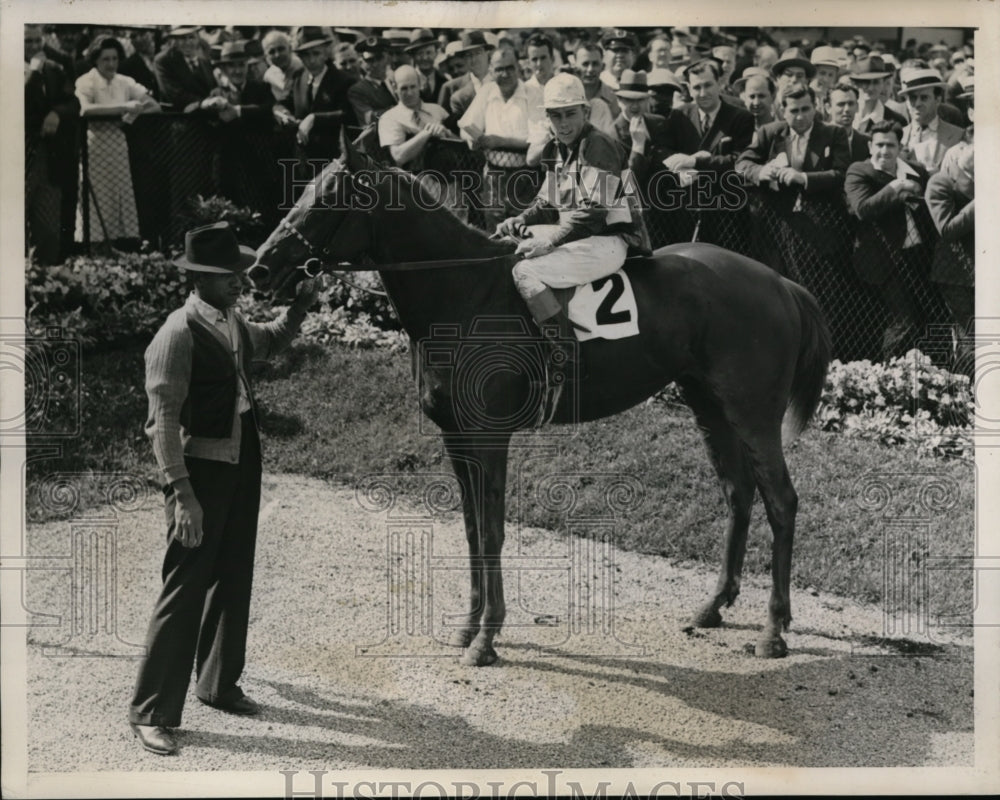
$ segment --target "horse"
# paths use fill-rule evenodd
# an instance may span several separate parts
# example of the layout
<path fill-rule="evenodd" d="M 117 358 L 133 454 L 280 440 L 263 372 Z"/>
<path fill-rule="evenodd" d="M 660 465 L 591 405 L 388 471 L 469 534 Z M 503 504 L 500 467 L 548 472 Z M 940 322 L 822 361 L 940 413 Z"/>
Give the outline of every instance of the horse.
<path fill-rule="evenodd" d="M 422 411 L 440 428 L 445 451 L 460 485 L 470 567 L 470 602 L 448 644 L 463 648 L 460 663 L 476 666 L 492 665 L 498 658 L 493 642 L 505 619 L 502 567 L 508 451 L 512 433 L 531 426 L 541 395 L 534 380 L 547 351 L 510 274 L 517 257 L 512 240 L 493 240 L 436 203 L 426 177 L 383 166 L 346 143 L 343 157 L 326 165 L 259 250 L 248 275 L 259 290 L 287 293 L 309 269 L 369 257 L 375 264 L 354 269 L 377 270 L 401 324 L 414 346 L 441 341 L 440 330 L 451 331 L 454 346 L 447 358 L 430 358 L 427 347 L 410 347 Z M 772 587 L 765 620 L 753 650 L 761 658 L 785 657 L 788 648 L 781 635 L 791 623 L 790 586 L 792 548 L 798 499 L 786 466 L 782 443 L 802 432 L 818 406 L 831 356 L 830 333 L 816 301 L 808 291 L 755 260 L 707 243 L 679 243 L 660 248 L 650 257 L 627 260 L 624 268 L 634 289 L 641 330 L 634 337 L 581 341 L 573 391 L 563 391 L 552 424 L 594 420 L 627 410 L 676 382 L 699 426 L 728 508 L 723 564 L 713 593 L 694 614 L 689 627 L 719 627 L 722 606 L 730 607 L 738 596 L 753 501 L 759 489 L 772 532 Z M 468 368 L 465 381 L 455 381 L 465 347 L 471 364 L 483 350 L 474 346 L 485 322 L 508 322 L 495 353 L 523 353 L 524 339 L 537 341 L 537 355 L 495 360 L 495 368 Z"/>

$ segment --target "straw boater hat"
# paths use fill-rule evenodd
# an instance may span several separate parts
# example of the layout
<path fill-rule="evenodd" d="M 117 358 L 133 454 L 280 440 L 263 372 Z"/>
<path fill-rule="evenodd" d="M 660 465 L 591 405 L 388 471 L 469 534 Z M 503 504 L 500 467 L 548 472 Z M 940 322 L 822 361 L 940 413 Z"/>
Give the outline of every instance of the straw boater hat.
<path fill-rule="evenodd" d="M 185 234 L 185 247 L 183 255 L 172 261 L 177 267 L 190 271 L 217 274 L 229 274 L 242 272 L 256 262 L 256 254 L 254 249 L 239 244 L 235 234 L 229 224 L 225 221 L 192 229 Z"/>
<path fill-rule="evenodd" d="M 842 49 L 824 45 L 815 48 L 810 55 L 810 61 L 815 66 L 828 66 L 835 67 L 839 69 L 846 59 L 846 51 L 840 52 Z"/>
<path fill-rule="evenodd" d="M 902 94 L 923 89 L 938 87 L 945 88 L 946 84 L 936 70 L 927 68 L 905 68 L 900 71 L 900 78 L 901 86 L 898 93 Z"/>
<path fill-rule="evenodd" d="M 569 73 L 557 73 L 545 84 L 543 92 L 543 109 L 557 109 L 581 105 L 587 107 L 588 103 L 583 85 L 579 78 Z"/>
<path fill-rule="evenodd" d="M 410 44 L 410 31 L 402 29 L 387 29 L 383 31 L 382 35 L 389 43 L 392 49 L 396 50 L 403 49 Z"/>
<path fill-rule="evenodd" d="M 644 99 L 649 97 L 647 78 L 645 71 L 635 71 L 627 69 L 622 72 L 619 82 L 619 88 L 614 92 L 616 96 L 625 99 Z"/>
<path fill-rule="evenodd" d="M 184 37 L 197 32 L 201 30 L 201 26 L 173 26 L 166 35 L 169 37 Z"/>
<path fill-rule="evenodd" d="M 748 80 L 753 77 L 762 77 L 766 79 L 773 94 L 777 90 L 770 72 L 767 68 L 755 66 L 749 66 L 744 69 L 741 77 L 733 82 L 733 89 L 738 93 L 742 93 Z"/>
<path fill-rule="evenodd" d="M 812 62 L 806 57 L 804 51 L 799 48 L 789 48 L 784 51 L 779 59 L 772 67 L 772 73 L 776 78 L 788 67 L 798 66 L 805 70 L 807 79 L 811 79 L 816 74 L 816 69 Z"/>

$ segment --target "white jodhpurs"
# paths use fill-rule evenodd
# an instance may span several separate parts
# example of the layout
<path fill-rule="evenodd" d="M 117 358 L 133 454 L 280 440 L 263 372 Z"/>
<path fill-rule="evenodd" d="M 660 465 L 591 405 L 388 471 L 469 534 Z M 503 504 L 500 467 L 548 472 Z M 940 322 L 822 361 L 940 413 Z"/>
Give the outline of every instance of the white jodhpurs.
<path fill-rule="evenodd" d="M 604 235 L 580 239 L 560 246 L 547 255 L 520 261 L 513 268 L 513 276 L 516 287 L 523 298 L 527 300 L 544 291 L 546 287 L 566 288 L 590 282 L 609 275 L 620 269 L 626 259 L 627 245 L 619 235 Z M 549 239 L 558 227 L 554 225 L 537 225 L 529 228 L 535 238 Z"/>

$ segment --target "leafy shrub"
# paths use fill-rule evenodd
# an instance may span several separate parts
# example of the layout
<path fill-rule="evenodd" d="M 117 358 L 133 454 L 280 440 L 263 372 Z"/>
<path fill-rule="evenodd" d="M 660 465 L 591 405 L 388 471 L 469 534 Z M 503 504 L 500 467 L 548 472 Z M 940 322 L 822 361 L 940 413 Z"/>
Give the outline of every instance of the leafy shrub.
<path fill-rule="evenodd" d="M 229 222 L 241 244 L 256 248 L 260 246 L 268 236 L 260 213 L 246 207 L 241 207 L 224 197 L 214 195 L 207 198 L 197 195 L 188 201 L 190 211 L 185 220 L 185 229 L 188 229 L 223 221 Z"/>

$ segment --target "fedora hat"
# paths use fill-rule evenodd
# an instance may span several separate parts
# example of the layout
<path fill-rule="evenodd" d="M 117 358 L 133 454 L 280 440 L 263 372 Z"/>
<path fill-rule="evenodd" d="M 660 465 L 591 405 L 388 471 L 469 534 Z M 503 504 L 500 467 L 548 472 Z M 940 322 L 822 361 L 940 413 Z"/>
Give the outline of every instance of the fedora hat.
<path fill-rule="evenodd" d="M 927 88 L 939 87 L 944 88 L 946 85 L 941 76 L 936 70 L 928 68 L 905 68 L 900 71 L 900 80 L 901 86 L 898 93 L 902 94 Z"/>
<path fill-rule="evenodd" d="M 778 77 L 784 70 L 790 67 L 800 67 L 805 70 L 807 79 L 811 79 L 816 74 L 816 66 L 808 59 L 807 59 L 803 50 L 797 47 L 793 47 L 785 50 L 779 59 L 772 67 L 772 73 L 774 77 Z"/>
<path fill-rule="evenodd" d="M 227 274 L 241 272 L 256 262 L 256 253 L 251 247 L 239 245 L 235 234 L 228 222 L 224 221 L 186 231 L 184 254 L 172 261 L 176 266 L 186 270 L 216 274 Z"/>
<path fill-rule="evenodd" d="M 410 31 L 402 29 L 384 29 L 381 35 L 389 42 L 391 49 L 402 49 L 407 47 L 410 43 Z"/>
<path fill-rule="evenodd" d="M 892 70 L 879 55 L 862 58 L 857 60 L 851 65 L 849 77 L 855 80 L 872 80 L 886 77 L 892 74 Z"/>
<path fill-rule="evenodd" d="M 293 51 L 298 53 L 318 47 L 331 44 L 333 40 L 323 32 L 321 28 L 311 26 L 302 29 L 299 34 L 297 44 Z"/>
<path fill-rule="evenodd" d="M 491 46 L 482 31 L 478 30 L 471 30 L 461 32 L 458 42 L 460 46 L 455 49 L 454 55 L 463 53 L 481 48 L 489 49 Z"/>
<path fill-rule="evenodd" d="M 810 56 L 811 63 L 815 66 L 828 66 L 840 68 L 842 63 L 846 61 L 847 53 L 839 48 L 824 45 L 816 47 L 812 52 Z"/>
<path fill-rule="evenodd" d="M 646 80 L 649 90 L 653 91 L 659 94 L 669 93 L 674 90 L 679 90 L 683 89 L 682 84 L 671 70 L 664 68 L 653 68 L 648 74 Z"/>
<path fill-rule="evenodd" d="M 643 71 L 634 71 L 626 68 L 622 73 L 619 83 L 619 88 L 614 92 L 616 96 L 626 99 L 643 99 L 649 97 L 647 78 L 647 74 Z"/>
<path fill-rule="evenodd" d="M 404 49 L 408 53 L 422 48 L 428 45 L 433 45 L 437 46 L 438 40 L 429 29 L 414 29 L 410 35 L 409 42 Z"/>
<path fill-rule="evenodd" d="M 170 28 L 167 34 L 168 37 L 184 37 L 196 33 L 201 30 L 201 26 L 175 26 Z"/>
<path fill-rule="evenodd" d="M 235 41 L 225 42 L 221 47 L 218 58 L 213 60 L 214 65 L 238 62 L 248 60 L 250 56 L 246 49 L 246 41 Z"/>
<path fill-rule="evenodd" d="M 733 82 L 733 89 L 738 93 L 742 93 L 748 80 L 753 77 L 761 77 L 766 78 L 773 94 L 777 90 L 770 72 L 767 68 L 755 66 L 749 66 L 744 69 L 740 78 Z"/>

